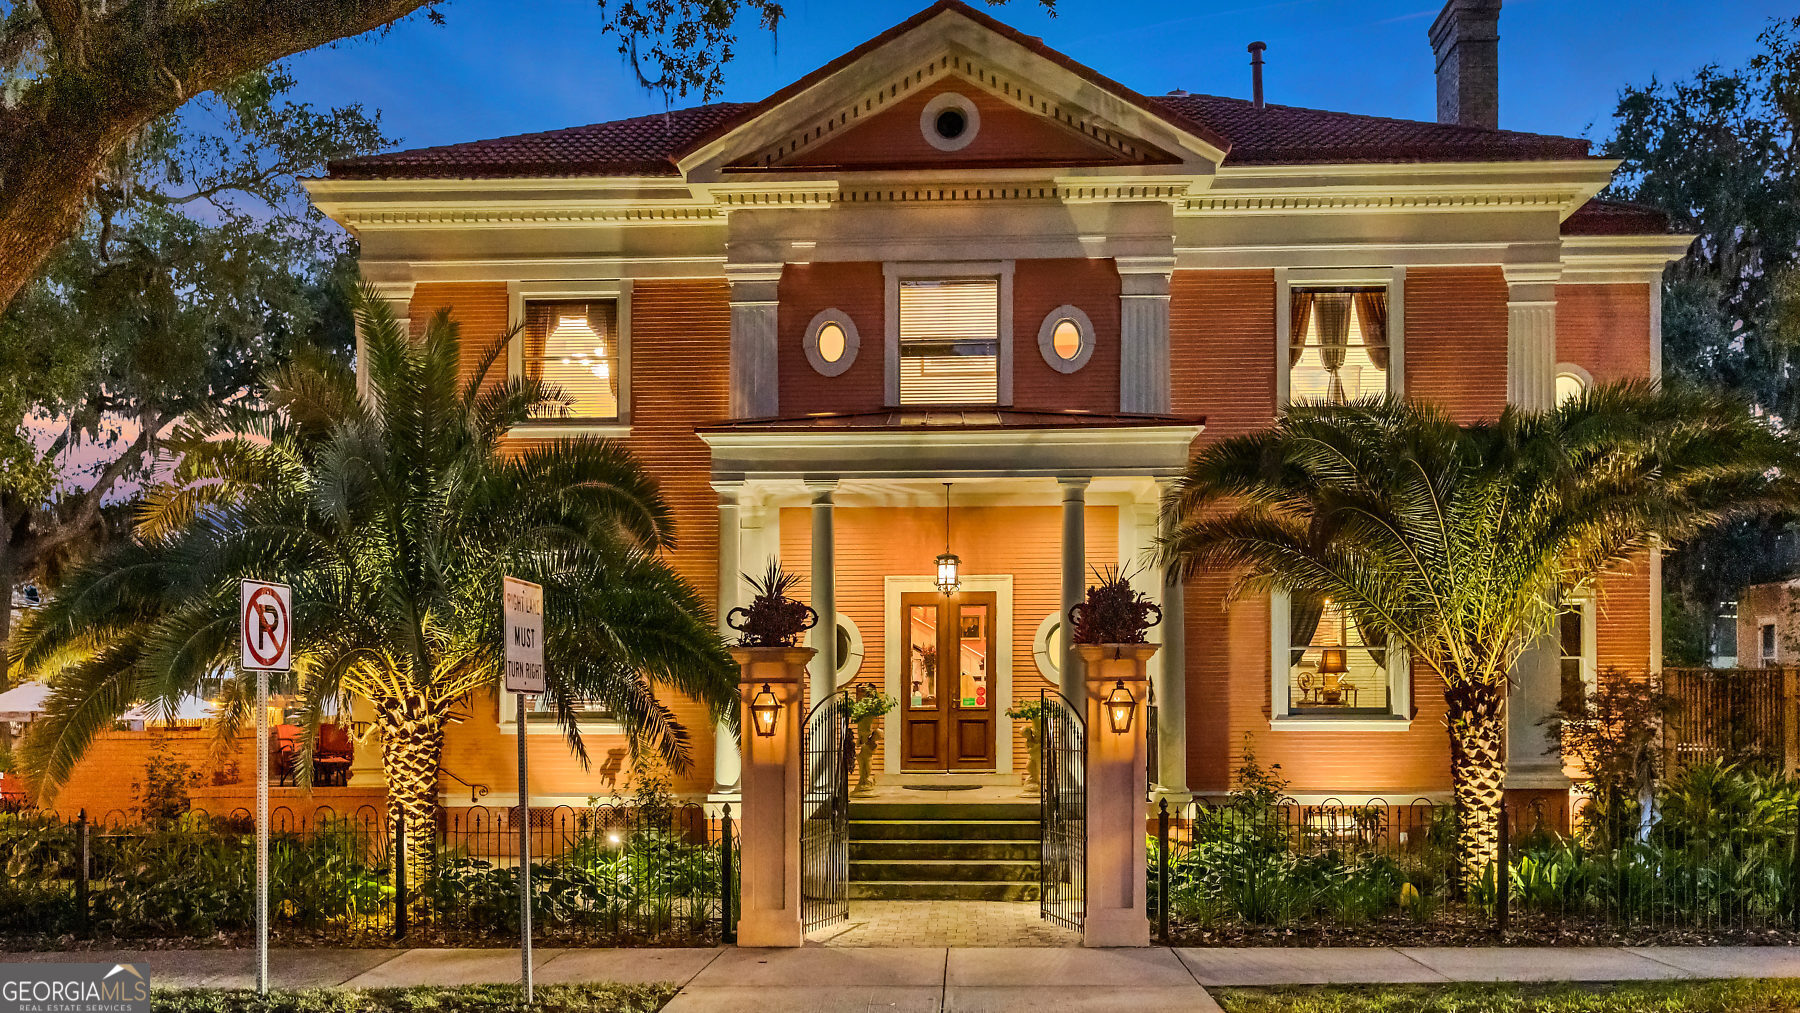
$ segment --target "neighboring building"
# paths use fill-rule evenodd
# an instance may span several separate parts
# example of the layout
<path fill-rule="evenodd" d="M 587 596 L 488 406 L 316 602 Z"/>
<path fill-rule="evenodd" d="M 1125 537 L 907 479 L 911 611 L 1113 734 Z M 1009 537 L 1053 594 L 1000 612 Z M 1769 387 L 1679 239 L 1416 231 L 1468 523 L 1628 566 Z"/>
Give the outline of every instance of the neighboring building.
<path fill-rule="evenodd" d="M 946 0 L 759 102 L 714 104 L 571 129 L 344 160 L 307 186 L 318 206 L 360 238 L 363 274 L 415 329 L 447 306 L 473 349 L 520 323 L 508 368 L 559 383 L 575 397 L 574 416 L 520 428 L 520 441 L 589 433 L 623 439 L 659 480 L 678 520 L 675 567 L 723 611 L 745 600 L 740 575 L 775 557 L 806 576 L 823 619 L 812 692 L 857 680 L 903 698 L 885 726 L 887 771 L 1020 771 L 1025 747 L 1004 709 L 1060 682 L 1059 617 L 1095 565 L 1140 566 L 1158 530 L 1158 498 L 1198 445 L 1268 425 L 1287 402 L 1389 391 L 1440 403 L 1460 419 L 1493 418 L 1507 403 L 1542 407 L 1578 385 L 1658 374 L 1661 269 L 1687 247 L 1655 210 L 1594 201 L 1616 167 L 1582 140 L 1498 130 L 1492 4 L 1453 0 L 1434 27 L 1443 123 L 1414 122 L 1190 94 L 1143 96 L 961 3 Z M 1366 641 L 1329 605 L 1255 595 L 1225 606 L 1226 574 L 1203 574 L 1175 588 L 1138 576 L 1167 614 L 1153 668 L 1163 791 L 1224 791 L 1249 739 L 1303 797 L 1441 797 L 1449 787 L 1443 693 L 1399 651 Z M 1658 665 L 1658 561 L 1650 556 L 1606 579 L 1571 615 L 1558 656 L 1541 650 L 1518 672 L 1513 785 L 1567 787 L 1535 723 L 1574 682 Z M 551 721 L 531 725 L 534 802 L 576 803 L 620 785 L 625 745 L 603 713 L 588 722 L 594 770 L 583 772 Z M 491 696 L 448 732 L 445 769 L 493 788 L 489 804 L 514 799 L 514 720 Z M 692 703 L 674 704 L 695 737 L 683 791 L 726 795 L 736 779 L 736 746 Z M 933 560 L 946 547 L 961 557 L 961 592 L 935 594 Z M 1320 650 L 1352 646 L 1342 683 L 1325 690 Z M 466 804 L 468 791 L 446 779 L 445 804 Z"/>
<path fill-rule="evenodd" d="M 1769 667 L 1800 664 L 1800 578 L 1754 585 L 1745 588 L 1738 600 L 1736 618 L 1737 666 L 1749 668 Z"/>

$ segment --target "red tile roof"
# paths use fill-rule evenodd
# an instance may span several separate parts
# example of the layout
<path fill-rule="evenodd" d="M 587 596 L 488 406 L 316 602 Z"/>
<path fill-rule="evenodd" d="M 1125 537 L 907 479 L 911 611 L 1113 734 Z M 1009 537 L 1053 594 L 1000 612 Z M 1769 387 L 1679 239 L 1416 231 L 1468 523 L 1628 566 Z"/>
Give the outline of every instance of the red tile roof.
<path fill-rule="evenodd" d="M 328 166 L 333 178 L 455 178 L 677 175 L 675 163 L 681 157 L 898 36 L 947 11 L 953 11 L 1079 75 L 1101 89 L 1185 129 L 1228 152 L 1225 162 L 1231 165 L 1570 159 L 1588 156 L 1587 140 L 1270 105 L 1258 111 L 1248 100 L 1206 95 L 1143 96 L 957 0 L 943 0 L 757 103 L 721 103 L 554 131 L 339 160 Z"/>
<path fill-rule="evenodd" d="M 1159 107 L 1211 125 L 1232 141 L 1226 165 L 1547 160 L 1587 158 L 1590 144 L 1585 139 L 1318 110 L 1270 104 L 1259 110 L 1250 100 L 1210 95 L 1165 95 L 1151 100 Z"/>
<path fill-rule="evenodd" d="M 744 103 L 718 103 L 597 124 L 456 144 L 423 148 L 331 161 L 328 167 L 332 179 L 623 176 L 676 176 L 675 159 L 701 136 L 749 106 Z"/>
<path fill-rule="evenodd" d="M 1635 203 L 1594 199 L 1579 208 L 1561 224 L 1562 235 L 1587 235 L 1591 236 L 1665 234 L 1671 231 L 1669 218 L 1666 212 L 1653 206 Z"/>

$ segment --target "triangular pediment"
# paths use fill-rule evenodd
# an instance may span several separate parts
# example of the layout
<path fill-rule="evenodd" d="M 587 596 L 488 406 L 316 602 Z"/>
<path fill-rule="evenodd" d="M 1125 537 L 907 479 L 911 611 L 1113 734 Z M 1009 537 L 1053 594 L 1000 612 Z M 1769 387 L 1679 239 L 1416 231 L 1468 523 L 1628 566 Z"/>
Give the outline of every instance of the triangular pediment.
<path fill-rule="evenodd" d="M 959 2 L 946 0 L 769 98 L 694 146 L 679 162 L 690 182 L 708 182 L 754 174 L 820 175 L 838 172 L 1025 168 L 1061 173 L 1102 172 L 1211 173 L 1229 145 L 1202 125 L 1187 121 Z M 950 143 L 931 125 L 947 104 L 966 118 L 964 143 Z"/>

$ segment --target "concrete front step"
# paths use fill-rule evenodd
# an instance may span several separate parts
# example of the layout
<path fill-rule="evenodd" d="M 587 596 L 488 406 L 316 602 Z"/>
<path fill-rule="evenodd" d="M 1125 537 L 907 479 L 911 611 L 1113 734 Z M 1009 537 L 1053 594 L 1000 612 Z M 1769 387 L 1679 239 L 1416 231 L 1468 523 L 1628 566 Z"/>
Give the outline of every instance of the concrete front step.
<path fill-rule="evenodd" d="M 946 859 L 1028 862 L 1038 863 L 1041 847 L 1037 840 L 995 840 L 991 841 L 959 839 L 952 841 L 937 839 L 897 839 L 893 840 L 852 840 L 849 845 L 849 856 L 854 861 L 890 861 L 901 862 Z"/>
<path fill-rule="evenodd" d="M 859 819 L 853 814 L 847 828 L 850 841 L 902 840 L 1037 841 L 1040 837 L 1040 824 L 1035 818 L 1027 821 L 961 820 L 924 821 Z"/>
<path fill-rule="evenodd" d="M 994 820 L 1007 821 L 1038 821 L 1040 806 L 1034 801 L 963 803 L 935 802 L 865 802 L 852 800 L 849 809 L 849 817 L 852 821 L 871 820 L 947 821 Z"/>
<path fill-rule="evenodd" d="M 1035 881 L 1028 883 L 932 882 L 926 881 L 904 882 L 859 882 L 854 880 L 848 884 L 849 899 L 874 900 L 974 900 L 997 901 L 1036 901 L 1040 895 L 1039 884 Z"/>
<path fill-rule="evenodd" d="M 849 813 L 851 897 L 875 899 L 1031 900 L 1039 896 L 1039 807 L 1033 802 L 852 802 Z"/>
<path fill-rule="evenodd" d="M 935 881 L 970 882 L 1037 882 L 1040 872 L 1039 862 L 974 861 L 959 859 L 937 860 L 912 862 L 866 861 L 851 861 L 850 878 L 852 882 L 912 882 Z"/>

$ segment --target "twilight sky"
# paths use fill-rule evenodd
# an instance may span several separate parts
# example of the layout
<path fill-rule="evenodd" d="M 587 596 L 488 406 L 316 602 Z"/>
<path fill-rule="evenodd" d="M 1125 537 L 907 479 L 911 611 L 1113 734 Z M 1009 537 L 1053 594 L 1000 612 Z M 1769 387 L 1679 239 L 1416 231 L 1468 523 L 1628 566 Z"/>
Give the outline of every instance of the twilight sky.
<path fill-rule="evenodd" d="M 1268 41 L 1267 91 L 1270 102 L 1427 120 L 1435 117 L 1433 62 L 1426 33 L 1441 0 L 1059 0 L 1054 18 L 1031 0 L 988 8 L 996 17 L 1141 92 L 1155 95 L 1174 89 L 1248 97 L 1248 42 Z M 303 96 L 322 105 L 358 101 L 382 111 L 387 132 L 413 147 L 551 129 L 662 110 L 663 98 L 643 92 L 599 28 L 601 17 L 594 0 L 455 0 L 444 9 L 449 24 L 439 27 L 415 18 L 381 40 L 362 40 L 302 55 L 294 61 Z M 1793 0 L 1506 0 L 1501 19 L 1501 125 L 1506 128 L 1601 137 L 1622 84 L 1681 77 L 1703 63 L 1740 66 L 1755 49 L 1755 37 L 1771 16 L 1793 16 Z M 727 68 L 725 99 L 756 100 L 923 8 L 929 0 L 789 0 L 777 39 L 751 26 L 741 32 L 736 58 Z"/>

